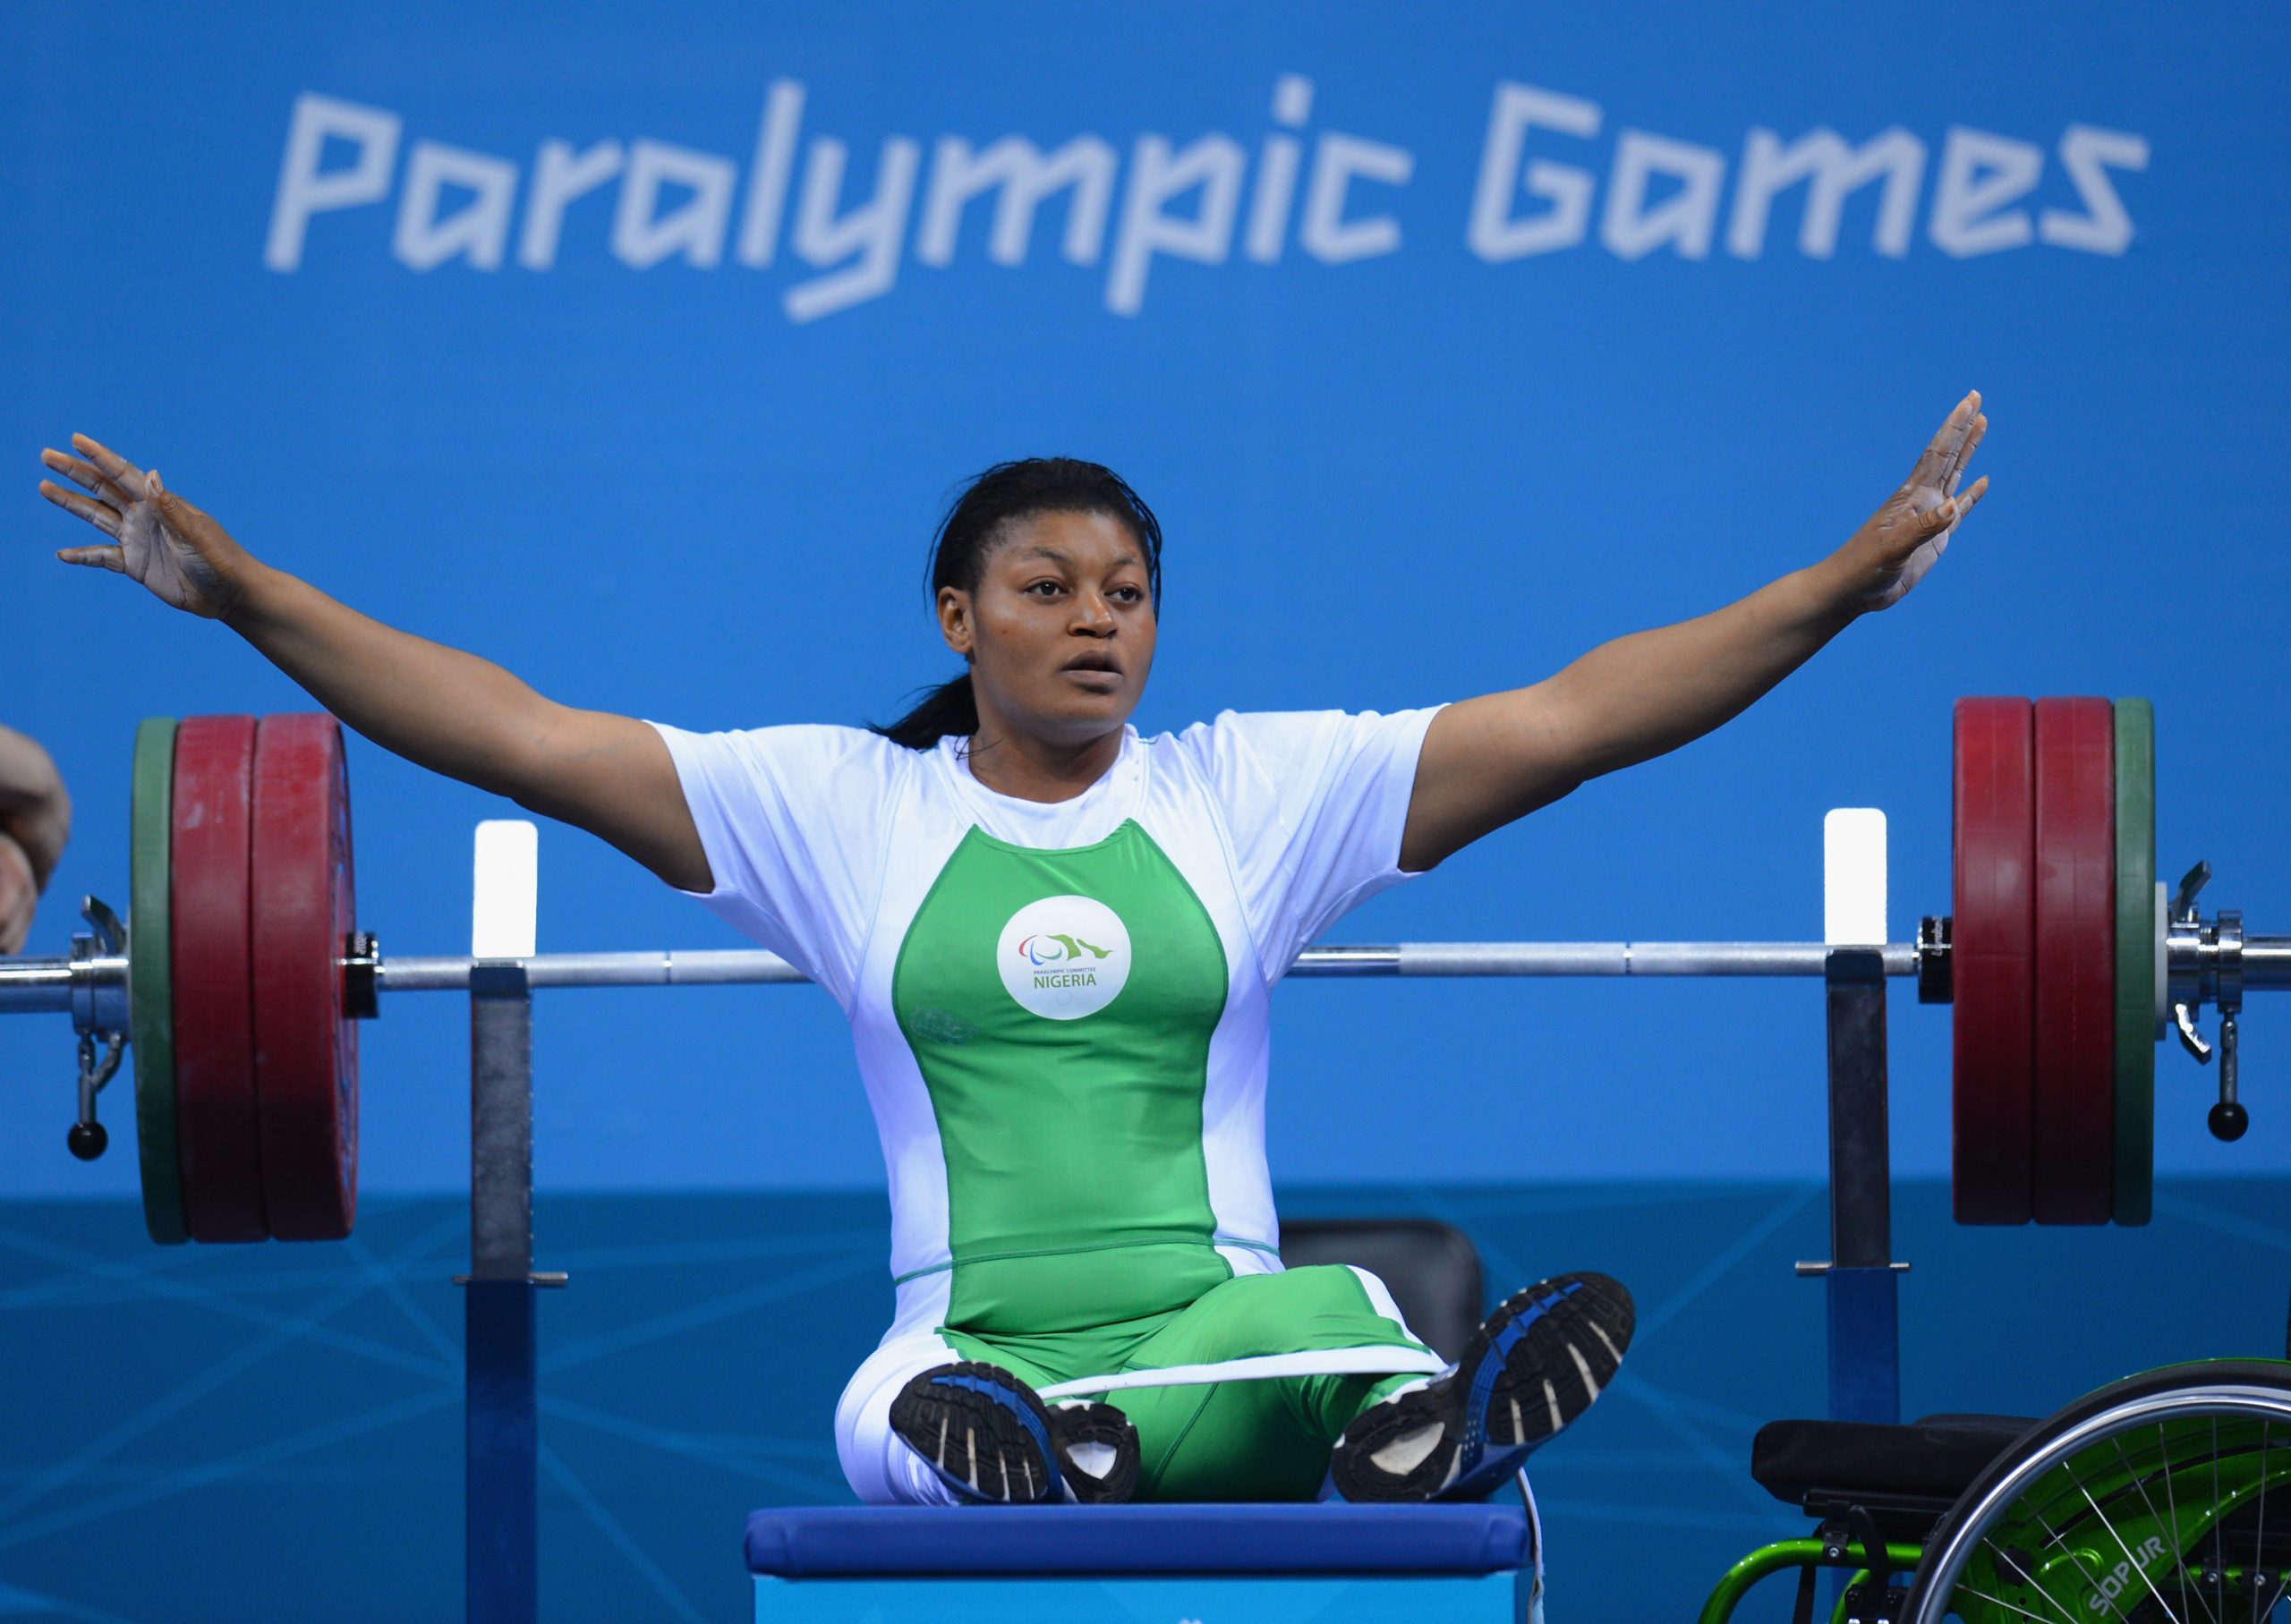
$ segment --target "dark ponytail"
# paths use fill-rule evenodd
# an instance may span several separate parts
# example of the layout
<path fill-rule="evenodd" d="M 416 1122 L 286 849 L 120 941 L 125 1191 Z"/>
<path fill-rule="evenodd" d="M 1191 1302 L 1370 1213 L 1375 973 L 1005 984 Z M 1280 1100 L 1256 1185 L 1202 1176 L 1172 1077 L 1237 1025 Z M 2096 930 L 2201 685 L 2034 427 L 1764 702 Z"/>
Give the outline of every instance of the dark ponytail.
<path fill-rule="evenodd" d="M 871 730 L 910 749 L 931 749 L 942 735 L 970 736 L 980 726 L 971 674 L 966 672 L 929 690 L 923 699 L 895 722 L 888 726 L 872 726 Z"/>
<path fill-rule="evenodd" d="M 1159 607 L 1162 531 L 1153 513 L 1125 480 L 1102 464 L 1054 456 L 1003 462 L 990 468 L 960 490 L 939 525 L 934 540 L 930 577 L 933 603 L 945 586 L 975 592 L 986 558 L 1017 521 L 1047 512 L 1095 514 L 1112 518 L 1129 531 L 1145 554 L 1149 593 Z M 971 677 L 967 671 L 935 687 L 903 716 L 889 725 L 871 725 L 871 730 L 909 749 L 928 750 L 942 737 L 974 735 L 980 724 Z"/>

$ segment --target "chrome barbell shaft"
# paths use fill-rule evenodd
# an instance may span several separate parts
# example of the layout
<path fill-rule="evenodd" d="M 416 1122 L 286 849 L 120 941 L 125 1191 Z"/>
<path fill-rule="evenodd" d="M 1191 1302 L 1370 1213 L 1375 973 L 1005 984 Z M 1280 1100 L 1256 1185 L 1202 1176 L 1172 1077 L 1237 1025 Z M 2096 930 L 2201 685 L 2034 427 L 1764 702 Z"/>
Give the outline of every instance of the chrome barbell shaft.
<path fill-rule="evenodd" d="M 1819 942 L 1420 942 L 1318 947 L 1306 950 L 1289 973 L 1307 977 L 1822 976 L 1831 948 Z M 788 961 L 762 949 L 549 953 L 521 960 L 532 988 L 793 983 L 807 979 Z M 0 959 L 0 1014 L 69 1011 L 74 987 L 93 987 L 107 1001 L 123 998 L 128 963 L 123 956 L 96 956 L 74 961 L 62 957 Z M 468 957 L 383 957 L 377 965 L 376 985 L 389 991 L 466 991 L 473 961 Z M 2245 937 L 2241 949 L 2245 990 L 2291 989 L 2291 937 Z M 1918 950 L 1913 943 L 1887 943 L 1880 948 L 1887 976 L 1914 976 Z M 2176 931 L 2170 944 L 2171 970 L 2176 974 L 2197 969 L 2195 945 Z"/>
<path fill-rule="evenodd" d="M 1497 976 L 1747 975 L 1822 976 L 1829 948 L 1818 943 L 1529 943 L 1459 942 L 1323 947 L 1306 950 L 1289 974 L 1318 977 L 1405 976 L 1487 977 Z M 767 951 L 754 949 L 686 952 L 608 952 L 543 955 L 522 961 L 532 988 L 800 982 L 807 978 L 791 964 Z M 466 988 L 473 961 L 467 957 L 385 957 L 379 966 L 378 985 L 386 991 L 449 991 Z M 1888 975 L 1914 975 L 1917 952 L 1912 944 L 1886 944 L 1883 948 Z"/>
<path fill-rule="evenodd" d="M 0 1013 L 68 1012 L 75 982 L 92 974 L 100 983 L 124 986 L 126 961 L 123 958 L 72 960 L 64 958 L 0 959 Z"/>
<path fill-rule="evenodd" d="M 520 960 L 532 988 L 731 984 L 803 982 L 809 979 L 785 959 L 762 949 L 602 952 L 548 954 Z M 377 979 L 379 988 L 388 991 L 464 990 L 468 986 L 474 960 L 467 957 L 385 957 L 379 963 Z"/>
<path fill-rule="evenodd" d="M 0 1015 L 17 1013 L 67 1012 L 75 1014 L 75 1024 L 81 1031 L 123 1032 L 127 1025 L 127 958 L 123 956 L 94 956 L 74 958 L 0 958 Z"/>
<path fill-rule="evenodd" d="M 1307 949 L 1290 974 L 1311 975 L 1375 974 L 1458 977 L 1512 976 L 1823 976 L 1831 948 L 1822 943 L 1693 942 L 1403 943 L 1392 948 L 1336 948 Z M 1918 969 L 1915 944 L 1903 943 L 1881 946 L 1887 975 L 1913 976 Z"/>
<path fill-rule="evenodd" d="M 1290 974 L 1317 977 L 1402 976 L 1821 976 L 1830 948 L 1818 943 L 1622 942 L 1431 942 L 1320 947 L 1306 950 Z M 784 958 L 762 949 L 549 953 L 519 960 L 532 988 L 727 984 L 796 982 L 808 979 Z M 0 1013 L 68 1009 L 74 985 L 123 989 L 128 961 L 113 957 L 0 960 Z M 466 991 L 474 962 L 470 957 L 382 957 L 374 963 L 377 988 L 392 991 Z M 1888 975 L 1915 974 L 1914 944 L 1886 944 L 1882 949 Z"/>

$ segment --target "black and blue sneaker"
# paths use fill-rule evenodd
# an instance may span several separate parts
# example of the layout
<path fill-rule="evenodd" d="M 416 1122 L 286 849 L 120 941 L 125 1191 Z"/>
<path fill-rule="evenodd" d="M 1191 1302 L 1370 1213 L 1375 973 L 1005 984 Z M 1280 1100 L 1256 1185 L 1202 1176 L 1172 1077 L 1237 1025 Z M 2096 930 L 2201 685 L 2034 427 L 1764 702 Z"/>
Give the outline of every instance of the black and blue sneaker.
<path fill-rule="evenodd" d="M 1130 1499 L 1141 1465 L 1137 1429 L 1117 1407 L 1075 1399 L 1048 1406 L 1013 1373 L 993 1365 L 964 1361 L 932 1368 L 911 1379 L 894 1399 L 890 1414 L 891 1428 L 964 1501 L 985 1503 L 1120 1503 Z"/>
<path fill-rule="evenodd" d="M 1612 1381 L 1632 1336 L 1636 1314 L 1628 1289 L 1604 1274 L 1583 1272 L 1556 1276 L 1510 1297 L 1476 1331 L 1457 1365 L 1443 1375 L 1372 1407 L 1350 1422 L 1332 1451 L 1331 1477 L 1339 1495 L 1355 1501 L 1421 1501 L 1437 1496 L 1465 1500 L 1485 1494 L 1517 1471 L 1528 1455 L 1581 1415 Z"/>

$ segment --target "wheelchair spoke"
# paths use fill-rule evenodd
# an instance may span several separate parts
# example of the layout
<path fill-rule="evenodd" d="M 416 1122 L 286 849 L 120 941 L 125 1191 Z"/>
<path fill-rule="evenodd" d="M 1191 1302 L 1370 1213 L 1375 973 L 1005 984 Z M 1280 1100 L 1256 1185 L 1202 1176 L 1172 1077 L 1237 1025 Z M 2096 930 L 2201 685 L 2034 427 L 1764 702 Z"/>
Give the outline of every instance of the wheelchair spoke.
<path fill-rule="evenodd" d="M 2215 1594 L 2219 1604 L 2219 1615 L 2224 1620 L 2226 1606 L 2224 1592 L 2224 1578 L 2226 1564 L 2225 1537 L 2219 1509 L 2221 1503 L 2219 1469 L 2219 1448 L 2218 1416 L 2214 1416 L 2210 1422 L 2212 1442 L 2210 1460 L 2213 1484 L 2214 1540 L 2217 1559 L 2214 1562 Z"/>
<path fill-rule="evenodd" d="M 2065 1535 L 2054 1529 L 2042 1514 L 2031 1506 L 2031 1513 L 2051 1538 L 2051 1543 L 2060 1546 L 2078 1572 L 2097 1594 L 2106 1600 L 2120 1624 L 2132 1624 L 2127 1616 L 2113 1597 L 2107 1596 L 2099 1580 L 2084 1563 L 2075 1547 L 2068 1543 Z"/>
<path fill-rule="evenodd" d="M 2181 1572 L 2185 1570 L 2176 1505 L 2171 1483 L 2170 1441 L 2166 1427 L 2159 1422 L 2156 1429 L 2159 1451 L 2160 1471 L 2172 1516 L 2164 1525 L 2169 1535 L 2172 1547 L 2170 1555 Z M 2151 1518 L 2159 1517 L 2142 1477 L 2118 1437 L 2111 1441 Z M 2218 1619 L 2201 1600 L 2200 1589 L 2191 1590 L 2183 1584 L 2182 1595 L 2193 1595 L 2197 1603 L 2203 1606 L 2211 1624 L 2219 1624 Z"/>
<path fill-rule="evenodd" d="M 1997 1558 L 2018 1576 L 2022 1583 L 2048 1603 L 2070 1624 L 2080 1624 L 2072 1611 L 2050 1594 L 2008 1549 L 1985 1535 L 1980 1543 L 1993 1551 Z M 1971 1594 L 1980 1594 L 1961 1583 L 1958 1589 Z M 2015 1606 L 2014 1610 L 2032 1618 L 2037 1616 Z M 1981 1599 L 2003 1601 L 1999 1597 Z M 2008 1601 L 2003 1605 L 2013 1606 Z"/>
<path fill-rule="evenodd" d="M 2037 1624 L 2052 1624 L 2052 1620 L 2019 1606 L 2006 1598 L 1988 1594 L 1974 1588 L 1970 1585 L 1960 1582 L 1955 1588 L 1958 1594 L 1969 1596 L 2003 1607 L 2025 1618 L 2037 1620 Z M 2051 1603 L 2060 1612 L 2061 1617 L 2069 1620 L 2069 1624 L 2078 1623 L 2057 1601 Z M 2038 1594 L 2045 1596 L 2048 1601 L 2053 1600 L 2045 1592 L 2039 1590 Z"/>
<path fill-rule="evenodd" d="M 2112 1519 L 2107 1516 L 2074 1469 L 2074 1460 L 2062 1462 L 2069 1477 L 2101 1524 L 2117 1544 L 2132 1571 L 2138 1575 L 2173 1624 L 2181 1623 L 2159 1588 L 2133 1554 Z"/>
<path fill-rule="evenodd" d="M 2261 1463 L 2256 1496 L 2258 1501 L 2256 1527 L 2253 1539 L 2252 1561 L 2246 1566 L 2246 1581 L 2252 1585 L 2254 1610 L 2253 1613 L 2253 1624 L 2257 1624 L 2261 1615 L 2256 1611 L 2260 1583 L 2255 1577 L 2263 1552 L 2264 1518 L 2267 1493 L 2267 1455 L 2271 1429 L 2262 1424 L 2261 1433 Z"/>

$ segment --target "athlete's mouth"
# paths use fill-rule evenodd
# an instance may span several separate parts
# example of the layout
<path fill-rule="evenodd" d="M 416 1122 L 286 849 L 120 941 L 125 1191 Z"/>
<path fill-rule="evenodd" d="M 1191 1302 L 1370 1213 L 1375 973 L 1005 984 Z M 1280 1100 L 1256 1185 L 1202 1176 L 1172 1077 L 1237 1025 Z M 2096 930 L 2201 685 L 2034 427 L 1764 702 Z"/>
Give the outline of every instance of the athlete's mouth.
<path fill-rule="evenodd" d="M 1077 655 L 1067 662 L 1062 669 L 1068 672 L 1096 672 L 1120 676 L 1121 668 L 1118 661 L 1111 655 L 1102 651 L 1094 650 Z"/>

